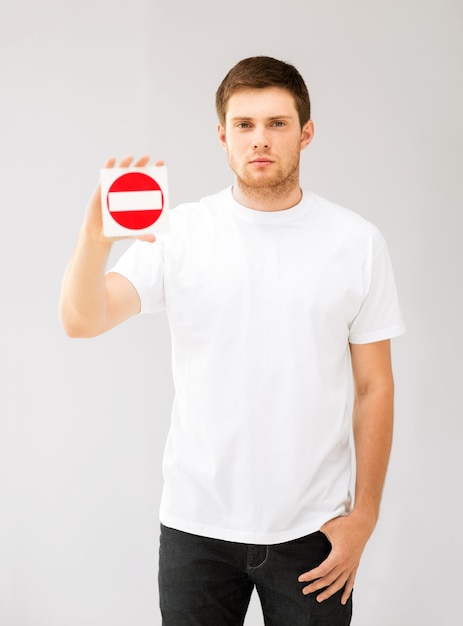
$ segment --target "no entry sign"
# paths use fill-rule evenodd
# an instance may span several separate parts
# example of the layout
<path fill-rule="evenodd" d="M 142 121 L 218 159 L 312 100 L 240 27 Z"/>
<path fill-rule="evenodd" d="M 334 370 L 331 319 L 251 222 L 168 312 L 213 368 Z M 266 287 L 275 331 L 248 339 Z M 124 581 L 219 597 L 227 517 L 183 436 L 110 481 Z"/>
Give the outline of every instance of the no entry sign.
<path fill-rule="evenodd" d="M 111 237 L 166 232 L 168 228 L 167 176 L 165 167 L 155 166 L 140 168 L 106 168 L 102 170 L 100 176 L 104 234 Z"/>

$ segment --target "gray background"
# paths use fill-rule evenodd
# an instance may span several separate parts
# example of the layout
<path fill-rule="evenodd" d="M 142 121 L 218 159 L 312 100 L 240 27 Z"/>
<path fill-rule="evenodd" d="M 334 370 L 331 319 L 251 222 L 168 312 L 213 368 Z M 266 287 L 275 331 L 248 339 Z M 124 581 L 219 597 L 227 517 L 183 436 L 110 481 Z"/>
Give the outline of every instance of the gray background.
<path fill-rule="evenodd" d="M 27 0 L 3 6 L 0 24 L 1 75 L 0 84 L 1 189 L 0 464 L 0 621 L 3 626 L 159 626 L 156 585 L 161 459 L 172 399 L 169 333 L 164 315 L 140 317 L 93 341 L 67 339 L 57 318 L 60 282 L 101 165 L 107 156 L 148 153 L 168 163 L 172 205 L 211 193 L 232 182 L 225 156 L 216 139 L 215 88 L 231 66 L 246 55 L 267 54 L 294 63 L 305 77 L 312 97 L 316 137 L 301 159 L 303 185 L 362 214 L 379 226 L 389 243 L 408 332 L 393 343 L 397 391 L 395 440 L 380 521 L 364 555 L 355 590 L 354 626 L 419 626 L 456 623 L 461 613 L 461 489 L 462 321 L 461 271 L 462 190 L 461 186 L 463 15 L 461 0 L 315 1 L 256 2 L 83 0 L 76 2 Z M 263 622 L 254 596 L 246 625 L 260 626 Z M 112 251 L 114 260 L 125 248 L 122 242 Z"/>

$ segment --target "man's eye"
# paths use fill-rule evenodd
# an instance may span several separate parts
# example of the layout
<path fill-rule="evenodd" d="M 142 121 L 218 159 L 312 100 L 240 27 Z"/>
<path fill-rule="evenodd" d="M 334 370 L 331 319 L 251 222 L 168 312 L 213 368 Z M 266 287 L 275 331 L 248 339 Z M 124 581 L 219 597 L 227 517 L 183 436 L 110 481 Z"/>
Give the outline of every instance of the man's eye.
<path fill-rule="evenodd" d="M 250 124 L 246 122 L 242 122 L 237 124 L 238 128 L 249 128 Z"/>
<path fill-rule="evenodd" d="M 278 127 L 282 127 L 286 124 L 282 121 L 275 120 L 273 123 L 273 125 Z"/>

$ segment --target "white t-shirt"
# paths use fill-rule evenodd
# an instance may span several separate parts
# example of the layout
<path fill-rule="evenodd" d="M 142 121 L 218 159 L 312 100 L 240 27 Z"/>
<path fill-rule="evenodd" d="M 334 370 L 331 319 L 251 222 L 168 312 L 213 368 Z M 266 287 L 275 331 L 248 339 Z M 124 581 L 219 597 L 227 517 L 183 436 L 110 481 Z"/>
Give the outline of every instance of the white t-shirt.
<path fill-rule="evenodd" d="M 163 463 L 164 487 L 160 510 L 161 522 L 167 526 L 203 536 L 246 543 L 269 544 L 291 540 L 315 531 L 330 518 L 348 513 L 351 506 L 351 421 L 349 395 L 351 373 L 349 343 L 366 343 L 391 338 L 405 332 L 385 241 L 375 226 L 356 214 L 307 191 L 298 206 L 277 212 L 254 211 L 236 203 L 229 188 L 196 202 L 179 206 L 170 212 L 171 231 L 153 243 L 135 242 L 112 269 L 130 279 L 140 295 L 143 314 L 166 309 L 171 329 L 174 386 L 176 393 Z"/>

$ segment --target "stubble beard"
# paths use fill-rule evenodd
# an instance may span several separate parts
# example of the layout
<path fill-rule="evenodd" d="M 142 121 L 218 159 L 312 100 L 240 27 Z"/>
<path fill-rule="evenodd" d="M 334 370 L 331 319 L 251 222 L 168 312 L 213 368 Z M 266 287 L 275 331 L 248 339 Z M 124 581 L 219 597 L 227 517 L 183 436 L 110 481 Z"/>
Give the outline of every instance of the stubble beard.
<path fill-rule="evenodd" d="M 236 184 L 245 195 L 253 200 L 276 200 L 283 199 L 296 188 L 300 188 L 299 179 L 299 158 L 291 165 L 289 173 L 281 168 L 275 172 L 271 178 L 263 176 L 248 176 L 239 172 L 238 168 L 234 168 L 232 162 L 230 165 L 236 176 Z"/>

